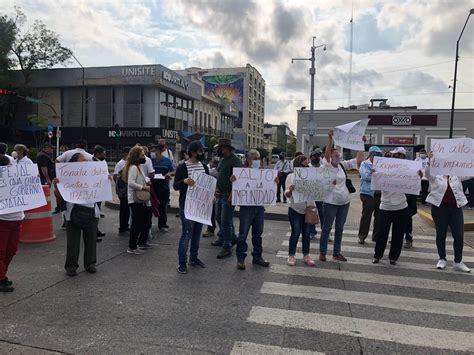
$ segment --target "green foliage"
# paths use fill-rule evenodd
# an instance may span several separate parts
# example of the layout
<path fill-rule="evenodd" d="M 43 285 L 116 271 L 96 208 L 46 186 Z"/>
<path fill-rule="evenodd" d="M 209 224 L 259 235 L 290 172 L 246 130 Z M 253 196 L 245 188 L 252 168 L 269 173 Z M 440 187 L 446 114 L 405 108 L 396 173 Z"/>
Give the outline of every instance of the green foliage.
<path fill-rule="evenodd" d="M 296 143 L 288 143 L 287 145 L 286 143 L 285 149 L 288 156 L 294 156 L 294 155 L 296 151 Z"/>
<path fill-rule="evenodd" d="M 12 61 L 9 55 L 11 48 L 15 39 L 16 32 L 16 28 L 14 20 L 3 14 L 0 18 L 0 83 L 8 82 L 9 76 L 8 70 L 12 67 Z"/>
<path fill-rule="evenodd" d="M 28 157 L 32 160 L 34 161 L 32 162 L 36 162 L 37 155 L 38 153 L 38 149 L 36 148 L 29 148 L 28 153 Z"/>
<path fill-rule="evenodd" d="M 256 150 L 258 150 L 260 154 L 260 157 L 263 159 L 267 158 L 269 154 L 267 150 L 264 148 L 256 148 Z"/>
<path fill-rule="evenodd" d="M 279 147 L 274 147 L 271 152 L 272 156 L 274 154 L 279 154 L 284 150 Z"/>
<path fill-rule="evenodd" d="M 47 127 L 48 122 L 51 120 L 51 117 L 47 116 L 32 114 L 27 116 L 30 123 L 30 125 L 34 126 L 43 127 Z"/>

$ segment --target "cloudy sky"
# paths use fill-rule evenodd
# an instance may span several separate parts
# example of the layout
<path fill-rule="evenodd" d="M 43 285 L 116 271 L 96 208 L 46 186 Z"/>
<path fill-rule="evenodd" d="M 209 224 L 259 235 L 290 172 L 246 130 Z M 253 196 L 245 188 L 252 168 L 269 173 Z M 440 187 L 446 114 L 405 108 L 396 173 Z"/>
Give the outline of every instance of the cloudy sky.
<path fill-rule="evenodd" d="M 84 66 L 100 66 L 159 63 L 178 70 L 189 66 L 208 67 L 239 66 L 250 63 L 260 71 L 266 81 L 266 121 L 274 123 L 286 121 L 296 129 L 296 110 L 303 106 L 309 107 L 309 62 L 298 62 L 291 64 L 291 57 L 309 57 L 312 36 L 317 36 L 317 44 L 327 44 L 327 51 L 317 50 L 316 108 L 333 109 L 349 103 L 348 94 L 351 3 L 353 3 L 353 67 L 351 104 L 365 104 L 372 98 L 388 98 L 391 105 L 416 105 L 421 108 L 449 108 L 451 104 L 451 89 L 454 64 L 455 44 L 470 9 L 474 7 L 474 0 L 397 0 L 393 1 L 359 0 L 291 0 L 286 1 L 260 0 L 156 0 L 152 1 L 116 0 L 0 0 L 0 12 L 10 12 L 15 4 L 20 6 L 29 18 L 42 20 L 61 36 L 64 44 L 72 49 Z M 474 16 L 472 16 L 462 39 L 458 70 L 457 107 L 474 108 Z"/>

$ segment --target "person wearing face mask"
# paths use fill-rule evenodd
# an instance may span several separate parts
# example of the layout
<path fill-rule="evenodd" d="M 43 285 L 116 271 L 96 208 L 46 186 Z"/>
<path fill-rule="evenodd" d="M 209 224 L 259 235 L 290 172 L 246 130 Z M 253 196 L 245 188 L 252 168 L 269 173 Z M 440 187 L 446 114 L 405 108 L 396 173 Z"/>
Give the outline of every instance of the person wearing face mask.
<path fill-rule="evenodd" d="M 330 190 L 325 196 L 323 206 L 324 218 L 320 242 L 320 252 L 319 261 L 326 261 L 327 247 L 329 236 L 334 222 L 335 224 L 335 229 L 333 253 L 333 260 L 337 261 L 346 262 L 347 260 L 341 253 L 342 236 L 349 209 L 351 199 L 349 190 L 346 184 L 347 176 L 346 171 L 353 169 L 358 169 L 364 158 L 364 152 L 358 152 L 355 159 L 345 161 L 341 159 L 340 153 L 337 149 L 333 148 L 333 130 L 329 130 L 328 135 L 328 144 L 326 145 L 324 166 L 328 171 L 331 176 L 334 176 Z M 363 140 L 365 143 L 365 136 Z"/>
<path fill-rule="evenodd" d="M 312 167 L 319 170 L 320 169 L 324 169 L 324 168 L 321 163 L 322 150 L 320 148 L 316 148 L 311 154 L 310 157 L 311 167 Z M 323 221 L 324 217 L 323 210 L 323 201 L 315 201 L 320 221 Z M 317 233 L 316 229 L 316 225 L 311 225 L 310 235 L 310 239 L 312 239 L 316 238 Z"/>
<path fill-rule="evenodd" d="M 25 145 L 21 144 L 16 144 L 14 147 L 14 157 L 17 164 L 33 164 L 32 160 L 27 157 L 28 151 L 27 147 Z"/>
<path fill-rule="evenodd" d="M 131 210 L 131 223 L 129 245 L 127 253 L 134 255 L 140 255 L 145 253 L 145 250 L 153 248 L 147 242 L 149 235 L 150 224 L 148 219 L 151 218 L 151 210 L 150 195 L 146 196 L 141 196 L 147 194 L 140 194 L 136 191 L 145 191 L 150 193 L 150 187 L 147 183 L 146 177 L 142 167 L 145 165 L 145 150 L 140 146 L 135 146 L 130 151 L 127 157 L 123 175 L 128 185 L 128 200 Z"/>
<path fill-rule="evenodd" d="M 167 223 L 167 208 L 170 196 L 169 180 L 174 176 L 174 168 L 171 160 L 164 156 L 163 155 L 164 145 L 159 143 L 157 146 L 151 149 L 150 157 L 152 162 L 155 174 L 154 179 L 152 179 L 152 185 L 160 204 L 159 205 L 159 209 L 158 228 L 160 232 L 165 233 L 169 231 L 169 227 Z"/>
<path fill-rule="evenodd" d="M 246 270 L 245 261 L 247 249 L 247 236 L 252 228 L 252 240 L 253 250 L 252 255 L 253 257 L 252 264 L 268 267 L 270 263 L 264 260 L 262 256 L 263 251 L 262 242 L 262 237 L 264 226 L 264 214 L 265 210 L 263 206 L 240 206 L 239 221 L 240 219 L 239 232 L 236 249 L 237 263 L 237 269 L 242 270 Z M 260 154 L 258 150 L 252 149 L 247 152 L 247 157 L 243 167 L 245 168 L 258 169 L 262 169 L 261 165 Z M 231 182 L 235 182 L 236 178 L 233 174 L 230 178 Z"/>
<path fill-rule="evenodd" d="M 72 157 L 73 156 L 78 153 L 79 153 L 88 161 L 93 161 L 93 155 L 90 154 L 86 151 L 87 147 L 87 141 L 83 140 L 79 140 L 76 144 L 76 148 L 75 149 L 67 150 L 65 151 L 56 158 L 56 162 L 63 163 L 69 162 Z"/>
<path fill-rule="evenodd" d="M 105 148 L 99 145 L 94 146 L 93 155 L 93 161 L 105 161 L 106 157 L 106 152 Z M 103 237 L 107 234 L 102 232 L 101 232 L 98 227 L 97 229 L 97 242 L 101 242 Z M 98 202 L 97 205 L 99 207 L 99 211 L 101 208 L 101 202 Z M 99 216 L 104 219 L 104 217 L 103 213 Z"/>
<path fill-rule="evenodd" d="M 377 236 L 378 214 L 380 204 L 381 192 L 372 190 L 371 186 L 373 163 L 374 158 L 382 156 L 383 152 L 380 148 L 376 146 L 369 147 L 368 158 L 361 163 L 359 171 L 361 184 L 360 187 L 360 199 L 362 203 L 362 211 L 358 235 L 358 240 L 359 244 L 364 244 L 369 232 L 372 216 L 374 216 L 374 225 L 372 235 L 372 240 L 375 241 Z"/>
<path fill-rule="evenodd" d="M 419 161 L 421 162 L 423 175 L 421 183 L 421 197 L 422 203 L 423 205 L 427 205 L 426 199 L 428 195 L 429 191 L 429 181 L 427 177 L 425 176 L 425 172 L 426 166 L 428 162 L 427 153 L 425 149 L 421 149 L 419 152 L 419 157 L 416 158 L 415 161 Z"/>

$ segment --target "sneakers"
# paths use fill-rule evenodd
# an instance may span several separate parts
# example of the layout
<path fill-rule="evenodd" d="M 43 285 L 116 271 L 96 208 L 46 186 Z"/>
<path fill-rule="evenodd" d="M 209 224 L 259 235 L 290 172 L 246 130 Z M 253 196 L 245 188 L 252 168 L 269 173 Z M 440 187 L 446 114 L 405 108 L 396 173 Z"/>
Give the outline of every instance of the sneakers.
<path fill-rule="evenodd" d="M 365 244 L 365 238 L 360 236 L 358 238 L 358 243 L 361 244 Z"/>
<path fill-rule="evenodd" d="M 436 265 L 436 268 L 440 270 L 444 270 L 446 268 L 447 264 L 447 260 L 445 259 L 439 259 Z"/>
<path fill-rule="evenodd" d="M 190 260 L 190 264 L 191 266 L 205 268 L 206 266 L 200 259 L 196 259 L 194 260 Z"/>
<path fill-rule="evenodd" d="M 245 262 L 244 260 L 238 260 L 237 265 L 237 269 L 240 270 L 244 270 L 246 269 Z"/>
<path fill-rule="evenodd" d="M 187 269 L 186 265 L 179 265 L 177 268 L 178 273 L 183 274 L 187 274 Z"/>
<path fill-rule="evenodd" d="M 12 292 L 14 291 L 14 287 L 10 284 L 9 285 L 8 279 L 5 279 L 0 281 L 0 292 L 6 292 L 4 293 Z"/>
<path fill-rule="evenodd" d="M 390 260 L 390 265 L 397 265 L 397 262 L 394 260 Z"/>
<path fill-rule="evenodd" d="M 232 256 L 232 254 L 231 250 L 222 249 L 217 256 L 218 259 L 222 259 L 227 258 L 231 256 Z"/>
<path fill-rule="evenodd" d="M 214 237 L 214 232 L 211 232 L 207 230 L 208 231 L 205 231 L 202 235 L 203 238 L 207 238 Z"/>
<path fill-rule="evenodd" d="M 315 266 L 315 262 L 313 260 L 310 255 L 305 255 L 303 258 L 303 262 L 308 266 Z"/>
<path fill-rule="evenodd" d="M 169 228 L 167 227 L 163 227 L 158 230 L 162 233 L 167 233 L 169 232 Z"/>
<path fill-rule="evenodd" d="M 407 241 L 404 246 L 404 248 L 409 249 L 411 249 L 413 246 L 413 241 Z"/>
<path fill-rule="evenodd" d="M 86 271 L 89 273 L 93 274 L 97 272 L 97 270 L 95 266 L 88 266 L 90 267 L 86 268 Z"/>
<path fill-rule="evenodd" d="M 138 248 L 143 249 L 141 250 L 146 250 L 151 249 L 154 247 L 148 243 L 144 243 L 146 244 L 139 245 Z"/>
<path fill-rule="evenodd" d="M 260 256 L 261 257 L 254 257 L 252 261 L 252 264 L 258 265 L 264 267 L 268 267 L 270 264 L 270 262 L 266 261 Z"/>
<path fill-rule="evenodd" d="M 288 256 L 287 262 L 288 266 L 294 266 L 296 265 L 296 261 L 295 256 Z"/>
<path fill-rule="evenodd" d="M 77 271 L 75 270 L 66 270 L 67 275 L 71 277 L 73 277 L 77 275 Z"/>
<path fill-rule="evenodd" d="M 326 261 L 326 255 L 322 253 L 320 253 L 319 258 L 318 257 L 319 261 L 324 261 L 322 262 Z"/>
<path fill-rule="evenodd" d="M 341 262 L 347 262 L 347 260 L 342 254 L 338 254 L 340 255 L 333 256 L 333 260 Z"/>
<path fill-rule="evenodd" d="M 139 248 L 135 249 L 132 249 L 128 248 L 126 252 L 129 254 L 136 255 L 141 255 L 145 254 L 145 251 Z"/>
<path fill-rule="evenodd" d="M 378 264 L 380 260 L 381 259 L 373 258 L 372 263 L 374 264 Z"/>
<path fill-rule="evenodd" d="M 455 270 L 468 273 L 472 270 L 466 266 L 463 262 L 458 262 L 460 263 L 454 263 L 453 266 L 454 270 Z"/>

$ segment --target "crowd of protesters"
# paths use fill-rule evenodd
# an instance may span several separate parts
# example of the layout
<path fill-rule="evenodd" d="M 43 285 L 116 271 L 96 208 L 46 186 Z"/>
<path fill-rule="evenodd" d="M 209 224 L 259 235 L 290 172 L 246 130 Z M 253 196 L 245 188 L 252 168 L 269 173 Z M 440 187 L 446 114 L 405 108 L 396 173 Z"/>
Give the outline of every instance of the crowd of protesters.
<path fill-rule="evenodd" d="M 110 179 L 115 182 L 115 190 L 120 203 L 118 234 L 129 234 L 127 254 L 142 255 L 153 248 L 152 218 L 158 216 L 158 232 L 169 233 L 168 210 L 172 188 L 179 191 L 179 216 L 181 223 L 181 233 L 178 245 L 178 273 L 188 273 L 188 265 L 205 268 L 205 264 L 199 257 L 200 237 L 217 237 L 211 244 L 222 248 L 216 258 L 223 259 L 232 257 L 232 248 L 236 245 L 237 270 L 245 270 L 248 247 L 247 241 L 248 233 L 252 235 L 252 264 L 268 268 L 269 262 L 263 258 L 264 206 L 240 206 L 239 231 L 235 228 L 233 218 L 235 206 L 231 204 L 232 184 L 236 179 L 233 168 L 263 169 L 259 151 L 254 149 L 247 151 L 245 163 L 236 154 L 231 140 L 221 138 L 216 148 L 216 156 L 205 161 L 205 148 L 199 140 L 188 144 L 184 159 L 177 163 L 172 152 L 162 140 L 157 145 L 125 147 Z M 348 170 L 358 170 L 360 177 L 360 197 L 362 208 L 357 241 L 365 245 L 372 224 L 372 239 L 375 243 L 373 263 L 377 265 L 383 257 L 389 240 L 390 244 L 388 258 L 391 265 L 396 265 L 402 252 L 404 240 L 406 248 L 413 248 L 413 225 L 411 220 L 416 211 L 416 196 L 395 192 L 371 190 L 374 158 L 382 156 L 405 160 L 408 154 L 402 146 L 385 153 L 378 146 L 370 146 L 366 158 L 364 152 L 357 152 L 355 159 L 343 160 L 340 151 L 333 147 L 333 133 L 331 129 L 326 147 L 315 149 L 308 157 L 299 152 L 291 161 L 282 153 L 275 165 L 276 203 L 288 203 L 288 218 L 291 229 L 287 265 L 296 266 L 298 241 L 301 236 L 302 261 L 308 266 L 316 266 L 310 254 L 310 241 L 317 236 L 316 224 L 320 224 L 319 261 L 327 261 L 328 246 L 334 225 L 332 257 L 337 262 L 347 262 L 342 253 L 342 239 L 351 201 L 351 194 L 356 191 L 348 174 Z M 98 229 L 101 215 L 101 203 L 75 204 L 64 201 L 58 190 L 55 163 L 79 163 L 90 161 L 106 161 L 106 150 L 101 146 L 95 146 L 92 153 L 87 152 L 86 141 L 79 141 L 72 150 L 62 145 L 59 150 L 60 154 L 54 159 L 55 147 L 49 143 L 43 144 L 36 158 L 41 183 L 52 188 L 57 201 L 54 213 L 62 213 L 67 239 L 65 269 L 68 276 L 75 276 L 78 270 L 81 238 L 84 244 L 83 266 L 88 273 L 96 273 L 96 245 L 105 234 Z M 422 149 L 418 158 L 421 162 L 420 179 L 421 204 L 431 203 L 431 212 L 436 228 L 436 241 L 439 257 L 436 268 L 446 269 L 446 239 L 449 226 L 454 240 L 454 269 L 465 272 L 471 271 L 462 261 L 463 243 L 463 208 L 468 202 L 464 190 L 470 189 L 469 208 L 473 206 L 473 177 L 436 176 L 430 175 L 430 162 L 433 155 Z M 186 218 L 184 208 L 188 188 L 195 184 L 193 176 L 200 173 L 212 175 L 217 181 L 211 224 L 202 234 L 203 224 Z M 13 282 L 7 278 L 8 267 L 17 250 L 24 212 L 0 214 L 0 292 L 13 292 Z M 295 172 L 296 168 L 310 168 L 329 174 L 331 182 L 320 201 L 296 202 L 293 195 L 295 190 Z M 15 145 L 10 156 L 6 144 L 0 142 L 0 166 L 34 163 L 28 157 L 28 148 L 22 144 Z"/>

